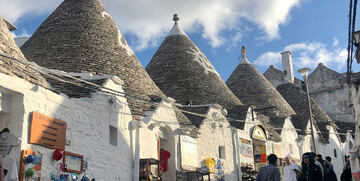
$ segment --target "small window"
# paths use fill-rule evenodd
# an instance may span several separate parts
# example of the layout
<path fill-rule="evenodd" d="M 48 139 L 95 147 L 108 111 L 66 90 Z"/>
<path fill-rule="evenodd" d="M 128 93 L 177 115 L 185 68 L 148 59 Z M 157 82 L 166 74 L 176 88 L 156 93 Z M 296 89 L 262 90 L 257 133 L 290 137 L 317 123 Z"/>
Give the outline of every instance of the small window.
<path fill-rule="evenodd" d="M 223 146 L 219 146 L 219 158 L 221 159 L 225 159 L 225 147 Z"/>
<path fill-rule="evenodd" d="M 114 146 L 117 146 L 117 128 L 113 126 L 109 125 L 110 139 L 110 144 Z"/>
<path fill-rule="evenodd" d="M 289 150 L 290 154 L 293 154 L 293 145 L 291 144 L 289 144 Z"/>
<path fill-rule="evenodd" d="M 337 152 L 335 148 L 334 151 L 334 157 L 337 158 Z"/>

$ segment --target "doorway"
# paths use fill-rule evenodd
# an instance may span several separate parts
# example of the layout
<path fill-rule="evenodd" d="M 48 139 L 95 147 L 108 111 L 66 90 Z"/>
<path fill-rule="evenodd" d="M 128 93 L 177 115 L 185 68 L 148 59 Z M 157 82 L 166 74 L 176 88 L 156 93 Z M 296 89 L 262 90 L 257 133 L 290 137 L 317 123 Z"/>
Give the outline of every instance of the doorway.
<path fill-rule="evenodd" d="M 253 144 L 253 148 L 254 164 L 255 170 L 259 171 L 261 167 L 265 166 L 267 162 L 266 144 L 267 138 L 266 140 L 266 135 L 264 129 L 259 125 L 256 126 L 255 125 L 252 131 L 251 136 Z"/>
<path fill-rule="evenodd" d="M 167 160 L 167 164 L 165 164 L 167 168 L 162 168 L 165 170 L 162 174 L 162 180 L 175 180 L 176 178 L 176 164 L 175 159 L 176 155 L 175 148 L 176 148 L 174 136 L 172 129 L 167 125 L 164 127 L 159 128 L 158 144 L 157 145 L 158 151 L 158 155 L 159 161 L 161 157 L 165 158 Z"/>

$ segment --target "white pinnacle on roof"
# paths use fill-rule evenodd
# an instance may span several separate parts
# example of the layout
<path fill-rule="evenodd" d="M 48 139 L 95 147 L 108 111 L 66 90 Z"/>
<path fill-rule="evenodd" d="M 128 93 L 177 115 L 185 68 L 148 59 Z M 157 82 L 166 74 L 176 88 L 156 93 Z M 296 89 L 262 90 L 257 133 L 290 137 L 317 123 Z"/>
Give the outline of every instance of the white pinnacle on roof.
<path fill-rule="evenodd" d="M 239 64 L 250 64 L 250 63 L 246 57 L 245 58 L 246 50 L 245 46 L 242 46 L 241 53 L 242 57 Z"/>
<path fill-rule="evenodd" d="M 174 14 L 174 18 L 172 19 L 176 22 L 175 23 L 168 35 L 168 36 L 173 35 L 186 35 L 184 31 L 182 29 L 177 23 L 177 21 L 179 21 L 178 15 L 176 14 Z"/>

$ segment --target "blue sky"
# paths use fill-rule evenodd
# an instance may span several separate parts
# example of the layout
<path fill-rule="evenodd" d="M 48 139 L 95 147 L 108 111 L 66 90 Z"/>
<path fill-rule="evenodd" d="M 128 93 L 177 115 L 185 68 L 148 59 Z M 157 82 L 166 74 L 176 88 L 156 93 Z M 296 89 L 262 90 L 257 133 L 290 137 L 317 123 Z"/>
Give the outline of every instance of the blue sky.
<path fill-rule="evenodd" d="M 332 69 L 342 73 L 346 71 L 346 59 L 348 11 L 349 1 L 339 0 L 227 0 L 220 1 L 214 0 L 171 0 L 139 0 L 135 1 L 121 0 L 101 0 L 143 65 L 146 66 L 173 24 L 172 15 L 176 13 L 180 16 L 179 24 L 192 40 L 208 58 L 222 77 L 226 81 L 239 62 L 238 58 L 242 46 L 246 46 L 248 60 L 254 64 L 262 74 L 271 64 L 282 69 L 280 52 L 288 50 L 292 52 L 295 76 L 299 77 L 295 70 L 304 67 L 309 67 L 313 70 L 321 62 Z M 23 0 L 0 0 L 0 14 L 12 22 L 20 29 L 14 32 L 16 36 L 31 35 L 53 10 L 60 4 L 62 0 L 35 0 L 31 1 Z M 353 62 L 353 70 L 359 73 L 360 66 Z"/>

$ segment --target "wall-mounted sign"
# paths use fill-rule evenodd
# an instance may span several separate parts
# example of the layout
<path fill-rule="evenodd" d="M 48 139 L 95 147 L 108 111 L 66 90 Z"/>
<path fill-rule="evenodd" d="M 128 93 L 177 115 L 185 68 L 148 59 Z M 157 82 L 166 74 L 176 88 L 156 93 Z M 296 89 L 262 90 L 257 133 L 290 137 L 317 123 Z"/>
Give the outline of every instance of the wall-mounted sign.
<path fill-rule="evenodd" d="M 255 126 L 253 129 L 252 134 L 252 138 L 254 139 L 263 140 L 261 141 L 266 141 L 266 137 L 265 133 L 261 127 L 259 126 Z"/>
<path fill-rule="evenodd" d="M 197 140 L 189 136 L 187 136 L 181 135 L 180 138 L 181 164 L 182 169 L 187 170 L 195 170 L 198 165 L 198 160 L 193 158 L 197 158 Z"/>
<path fill-rule="evenodd" d="M 83 156 L 81 155 L 65 151 L 64 154 L 63 162 L 66 167 L 66 170 L 63 171 L 74 173 L 81 174 L 83 170 Z"/>
<path fill-rule="evenodd" d="M 253 158 L 251 157 L 253 157 L 252 144 L 251 140 L 248 140 L 243 138 L 239 138 L 239 147 L 240 153 L 245 157 Z"/>
<path fill-rule="evenodd" d="M 58 119 L 49 117 L 37 112 L 33 112 L 32 115 L 31 126 L 29 143 L 37 144 L 50 148 L 59 148 L 63 150 L 65 149 L 67 123 Z"/>

